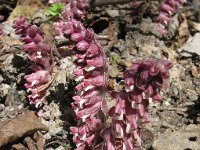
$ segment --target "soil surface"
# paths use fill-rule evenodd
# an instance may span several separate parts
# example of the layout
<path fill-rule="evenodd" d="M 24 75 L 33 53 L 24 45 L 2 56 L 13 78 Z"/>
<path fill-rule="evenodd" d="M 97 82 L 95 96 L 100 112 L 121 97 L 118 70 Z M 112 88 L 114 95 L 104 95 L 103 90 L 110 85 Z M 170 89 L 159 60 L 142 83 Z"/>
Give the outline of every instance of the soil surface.
<path fill-rule="evenodd" d="M 130 4 L 118 5 L 112 5 L 90 8 L 84 21 L 84 26 L 92 28 L 95 32 L 98 40 L 106 54 L 107 60 L 109 79 L 108 92 L 121 89 L 123 73 L 132 62 L 138 59 L 167 59 L 173 63 L 173 67 L 170 71 L 170 79 L 168 89 L 161 91 L 162 101 L 157 103 L 150 103 L 149 108 L 149 113 L 151 117 L 151 122 L 142 127 L 142 146 L 137 150 L 200 150 L 200 46 L 200 0 L 188 0 L 177 12 L 169 26 L 169 34 L 165 37 L 155 30 L 153 20 L 157 13 L 158 1 L 145 2 L 136 8 Z M 24 119 L 28 118 L 21 127 L 11 129 L 15 136 L 4 141 L 1 140 L 1 134 L 5 134 L 0 130 L 0 145 L 2 150 L 17 149 L 26 149 L 30 150 L 35 149 L 57 150 L 74 149 L 72 141 L 72 136 L 69 132 L 69 127 L 76 124 L 71 106 L 72 98 L 75 95 L 74 88 L 77 84 L 74 79 L 73 70 L 75 67 L 73 63 L 73 54 L 67 53 L 67 57 L 61 57 L 56 50 L 53 53 L 54 60 L 57 68 L 54 80 L 48 88 L 43 110 L 43 117 L 38 118 L 38 122 L 42 122 L 43 125 L 38 124 L 29 128 L 31 117 L 36 120 L 34 114 L 30 115 L 30 112 L 37 114 L 38 110 L 29 105 L 27 98 L 28 94 L 24 86 L 25 80 L 23 76 L 32 72 L 30 68 L 31 64 L 22 48 L 22 44 L 12 28 L 13 21 L 19 16 L 24 15 L 30 22 L 39 26 L 48 36 L 54 48 L 56 46 L 52 30 L 52 22 L 48 20 L 48 16 L 45 11 L 47 5 L 45 1 L 35 0 L 20 0 L 17 2 L 0 0 L 0 15 L 4 16 L 2 23 L 4 35 L 1 39 L 0 44 L 0 127 L 8 129 L 5 125 L 5 121 L 11 121 L 16 124 L 22 120 L 21 115 L 24 115 Z"/>

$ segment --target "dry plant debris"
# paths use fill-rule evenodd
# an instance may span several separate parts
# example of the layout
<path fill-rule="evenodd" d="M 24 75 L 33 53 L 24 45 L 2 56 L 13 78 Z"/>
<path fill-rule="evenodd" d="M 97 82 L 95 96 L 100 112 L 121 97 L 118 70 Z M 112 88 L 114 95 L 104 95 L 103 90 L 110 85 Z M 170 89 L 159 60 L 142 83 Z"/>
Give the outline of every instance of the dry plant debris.
<path fill-rule="evenodd" d="M 46 131 L 49 129 L 44 125 L 42 124 L 40 119 L 37 117 L 33 111 L 28 111 L 14 119 L 2 121 L 0 123 L 0 147 L 10 142 L 12 142 L 24 136 L 33 134 L 34 133 L 37 131 Z"/>

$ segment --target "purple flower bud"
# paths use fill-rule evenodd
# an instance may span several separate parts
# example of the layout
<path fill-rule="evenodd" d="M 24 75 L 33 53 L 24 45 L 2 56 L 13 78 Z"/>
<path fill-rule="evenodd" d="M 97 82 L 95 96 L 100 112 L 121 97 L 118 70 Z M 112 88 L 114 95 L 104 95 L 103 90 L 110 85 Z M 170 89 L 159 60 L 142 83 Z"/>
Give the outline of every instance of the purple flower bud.
<path fill-rule="evenodd" d="M 31 43 L 23 45 L 23 48 L 28 51 L 31 52 L 36 50 L 37 48 L 37 47 L 36 43 L 32 42 Z"/>
<path fill-rule="evenodd" d="M 82 51 L 86 51 L 86 50 L 89 46 L 89 44 L 85 41 L 83 40 L 79 42 L 78 43 L 76 46 L 77 50 Z"/>
<path fill-rule="evenodd" d="M 51 53 L 51 49 L 49 45 L 45 43 L 39 42 L 41 43 L 38 43 L 37 47 L 38 51 L 39 51 L 43 53 L 49 53 L 50 54 Z"/>
<path fill-rule="evenodd" d="M 37 44 L 42 40 L 42 36 L 39 34 L 38 34 L 34 37 L 33 41 Z"/>
<path fill-rule="evenodd" d="M 75 42 L 78 42 L 83 40 L 84 38 L 84 34 L 82 33 L 73 33 L 71 36 L 71 40 Z"/>
<path fill-rule="evenodd" d="M 32 38 L 33 38 L 37 35 L 38 31 L 39 31 L 37 26 L 33 25 L 27 30 L 27 34 Z"/>

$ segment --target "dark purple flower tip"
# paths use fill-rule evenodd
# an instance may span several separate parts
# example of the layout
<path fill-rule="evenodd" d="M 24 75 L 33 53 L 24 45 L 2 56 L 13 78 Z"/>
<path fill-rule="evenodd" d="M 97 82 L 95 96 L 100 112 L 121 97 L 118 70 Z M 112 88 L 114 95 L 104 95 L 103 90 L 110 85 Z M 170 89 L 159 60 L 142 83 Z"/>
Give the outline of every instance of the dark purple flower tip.
<path fill-rule="evenodd" d="M 28 30 L 27 32 L 30 37 L 33 38 L 36 36 L 39 30 L 37 26 L 36 25 L 32 25 Z"/>
<path fill-rule="evenodd" d="M 128 70 L 124 72 L 124 78 L 126 79 L 125 75 L 126 76 L 131 76 L 136 75 L 136 74 L 140 68 L 141 66 L 141 61 L 136 61 L 138 62 L 134 62 L 133 65 L 130 66 Z"/>
<path fill-rule="evenodd" d="M 135 80 L 135 86 L 140 90 L 144 91 L 148 85 L 148 82 L 147 82 L 143 80 L 142 80 L 141 76 L 138 76 Z"/>
<path fill-rule="evenodd" d="M 18 38 L 21 39 L 19 40 L 27 44 L 33 42 L 33 39 L 29 36 L 28 35 L 26 37 L 22 37 Z"/>
<path fill-rule="evenodd" d="M 37 49 L 37 45 L 33 42 L 23 45 L 23 48 L 28 51 L 31 52 L 32 51 L 36 51 Z"/>
<path fill-rule="evenodd" d="M 159 69 L 157 65 L 152 65 L 150 69 L 150 75 L 153 76 L 157 75 L 159 73 Z"/>
<path fill-rule="evenodd" d="M 152 76 L 149 70 L 143 70 L 145 71 L 141 72 L 140 76 L 143 81 L 147 82 L 151 80 L 152 78 Z"/>
<path fill-rule="evenodd" d="M 51 49 L 49 45 L 45 43 L 40 42 L 37 46 L 37 51 L 39 52 L 46 53 L 50 53 L 51 51 Z"/>
<path fill-rule="evenodd" d="M 42 40 L 42 36 L 40 34 L 36 34 L 36 35 L 33 39 L 33 41 L 37 44 Z"/>
<path fill-rule="evenodd" d="M 20 17 L 16 20 L 14 22 L 13 27 L 16 28 L 24 24 L 25 22 L 25 17 L 22 16 Z"/>
<path fill-rule="evenodd" d="M 134 101 L 134 102 L 139 104 L 140 103 L 141 103 L 143 99 L 142 96 L 141 92 L 138 90 L 134 90 L 134 91 L 129 93 L 129 97 L 130 97 L 129 101 L 131 102 Z"/>

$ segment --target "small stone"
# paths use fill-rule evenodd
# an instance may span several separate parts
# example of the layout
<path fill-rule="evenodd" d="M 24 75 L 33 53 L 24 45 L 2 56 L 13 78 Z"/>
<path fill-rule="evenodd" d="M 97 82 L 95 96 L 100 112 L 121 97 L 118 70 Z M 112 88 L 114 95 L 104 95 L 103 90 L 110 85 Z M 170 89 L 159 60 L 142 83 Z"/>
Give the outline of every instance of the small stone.
<path fill-rule="evenodd" d="M 129 51 L 131 55 L 135 56 L 137 54 L 137 50 L 134 48 L 130 48 Z"/>
<path fill-rule="evenodd" d="M 112 17 L 115 17 L 119 16 L 119 10 L 106 10 L 106 11 L 108 14 L 109 15 Z"/>
<path fill-rule="evenodd" d="M 182 56 L 186 57 L 190 57 L 195 54 L 200 56 L 200 41 L 199 43 L 200 39 L 200 33 L 196 33 L 192 38 L 189 38 L 185 45 L 178 51 L 180 51 Z"/>
<path fill-rule="evenodd" d="M 193 66 L 191 69 L 191 72 L 194 77 L 198 77 L 199 79 L 200 75 L 200 67 Z"/>

